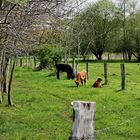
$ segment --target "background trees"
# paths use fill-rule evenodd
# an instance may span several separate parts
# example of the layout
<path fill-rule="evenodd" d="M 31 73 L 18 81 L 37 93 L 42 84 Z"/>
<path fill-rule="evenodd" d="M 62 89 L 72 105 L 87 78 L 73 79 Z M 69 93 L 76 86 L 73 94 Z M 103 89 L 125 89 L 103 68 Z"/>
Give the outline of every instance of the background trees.
<path fill-rule="evenodd" d="M 128 53 L 128 57 L 130 61 L 131 60 L 131 56 L 129 58 L 129 55 L 133 55 L 139 60 L 140 60 L 140 13 L 135 13 L 137 14 L 133 14 L 128 17 L 126 25 L 126 33 L 127 39 L 126 41 L 127 45 L 127 49 L 126 49 Z"/>
<path fill-rule="evenodd" d="M 87 50 L 90 50 L 95 56 L 97 60 L 101 60 L 102 58 L 102 54 L 105 52 L 119 52 L 123 54 L 123 58 L 127 60 L 127 59 L 131 60 L 133 54 L 139 61 L 138 53 L 139 55 L 139 47 L 135 47 L 140 43 L 138 43 L 139 37 L 138 32 L 139 28 L 138 17 L 139 13 L 138 8 L 138 4 L 136 0 L 130 0 L 116 1 L 119 3 L 114 3 L 113 1 L 109 0 L 99 0 L 96 2 L 91 4 L 83 10 L 80 14 L 75 16 L 73 21 L 74 21 L 71 27 L 73 31 L 71 35 L 73 44 L 74 44 L 75 51 L 77 51 L 77 54 L 84 55 Z M 135 49 L 133 48 L 137 48 L 137 50 Z M 135 42 L 134 40 L 135 37 Z M 137 37 L 137 42 L 136 40 Z"/>
<path fill-rule="evenodd" d="M 38 47 L 40 43 L 40 39 L 42 36 L 41 31 L 42 33 L 42 27 L 51 27 L 52 25 L 51 19 L 54 17 L 56 19 L 62 17 L 63 17 L 68 14 L 69 14 L 69 10 L 73 9 L 73 3 L 71 3 L 71 5 L 66 11 L 66 9 L 68 5 L 67 1 L 46 1 L 44 0 L 40 1 L 32 0 L 28 1 L 24 0 L 20 1 L 9 1 L 1 0 L 0 3 L 0 48 L 1 52 L 0 79 L 0 102 L 2 102 L 3 91 L 8 93 L 8 101 L 9 105 L 13 104 L 11 100 L 11 87 L 13 74 L 14 72 L 15 62 L 19 55 L 20 56 L 28 56 L 30 52 Z M 9 65 L 9 60 L 13 60 L 11 61 L 11 65 Z M 10 73 L 10 77 L 9 78 L 8 73 Z M 8 67 L 11 66 L 11 68 Z M 69 3 L 71 2 L 70 0 Z"/>
<path fill-rule="evenodd" d="M 86 48 L 85 51 L 89 46 L 89 50 L 95 55 L 98 60 L 101 60 L 103 52 L 107 51 L 108 45 L 110 39 L 115 33 L 116 29 L 118 29 L 120 23 L 119 10 L 111 1 L 107 0 L 101 0 L 88 6 L 87 9 L 82 12 L 78 18 L 76 18 L 77 24 L 75 24 L 74 31 L 75 32 L 77 32 L 77 41 L 81 39 L 80 44 L 81 48 Z"/>

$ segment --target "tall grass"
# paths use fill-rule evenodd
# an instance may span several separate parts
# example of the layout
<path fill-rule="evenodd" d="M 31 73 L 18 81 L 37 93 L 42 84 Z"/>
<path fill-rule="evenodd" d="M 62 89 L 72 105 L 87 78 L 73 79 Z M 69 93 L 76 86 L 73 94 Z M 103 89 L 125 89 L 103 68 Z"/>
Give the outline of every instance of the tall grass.
<path fill-rule="evenodd" d="M 126 89 L 121 91 L 120 63 L 108 63 L 108 77 L 109 83 L 101 88 L 96 89 L 92 87 L 93 82 L 99 77 L 104 79 L 103 72 L 103 63 L 89 63 L 89 79 L 86 86 L 81 87 L 77 88 L 73 80 L 67 80 L 65 73 L 61 74 L 60 79 L 58 81 L 53 73 L 55 71 L 45 70 L 37 72 L 33 72 L 31 68 L 21 68 L 17 67 L 15 71 L 13 85 L 12 95 L 14 106 L 9 108 L 7 105 L 7 98 L 5 94 L 5 98 L 4 103 L 0 105 L 0 140 L 67 140 L 70 135 L 72 127 L 72 107 L 70 103 L 74 100 L 91 101 L 96 102 L 96 140 L 139 140 L 140 138 L 140 72 L 140 66 L 137 65 L 137 63 L 125 63 L 126 73 Z M 83 70 L 87 66 L 83 63 L 78 64 L 78 70 Z"/>

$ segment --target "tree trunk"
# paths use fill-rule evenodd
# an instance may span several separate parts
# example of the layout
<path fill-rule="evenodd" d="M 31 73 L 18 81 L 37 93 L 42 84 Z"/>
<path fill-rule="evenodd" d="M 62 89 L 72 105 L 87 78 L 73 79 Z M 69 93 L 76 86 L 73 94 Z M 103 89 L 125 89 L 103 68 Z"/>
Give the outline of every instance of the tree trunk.
<path fill-rule="evenodd" d="M 3 83 L 2 85 L 3 81 L 2 83 L 3 79 L 2 81 L 3 77 L 3 64 L 4 58 L 3 60 L 4 56 L 4 51 L 3 49 L 1 53 L 1 57 L 0 70 L 0 103 L 2 103 L 3 99 L 2 93 L 2 89 L 3 85 L 2 87 Z"/>
<path fill-rule="evenodd" d="M 128 60 L 131 61 L 132 57 L 132 51 L 128 51 Z"/>
<path fill-rule="evenodd" d="M 34 56 L 34 67 L 36 67 L 36 58 Z"/>
<path fill-rule="evenodd" d="M 26 67 L 28 67 L 28 54 L 26 54 Z"/>
<path fill-rule="evenodd" d="M 9 79 L 8 92 L 8 103 L 11 107 L 13 104 L 11 94 L 11 90 L 13 77 L 14 71 L 15 66 L 16 58 L 14 58 L 13 63 L 11 70 L 10 79 Z"/>
<path fill-rule="evenodd" d="M 8 68 L 9 58 L 5 58 L 5 62 L 3 72 L 3 83 L 2 88 L 3 86 L 3 92 L 7 93 L 7 88 L 8 74 Z"/>
<path fill-rule="evenodd" d="M 73 116 L 74 123 L 73 125 L 71 137 L 70 136 L 69 140 L 95 140 L 95 109 L 96 103 L 94 102 L 87 102 L 79 101 L 76 101 L 72 102 L 74 110 L 74 118 Z"/>
<path fill-rule="evenodd" d="M 64 63 L 67 64 L 68 63 L 67 60 L 67 51 L 65 49 L 64 59 Z"/>
<path fill-rule="evenodd" d="M 22 67 L 22 58 L 20 58 L 20 67 Z"/>
<path fill-rule="evenodd" d="M 103 50 L 97 50 L 91 49 L 91 51 L 95 56 L 97 60 L 102 60 L 102 58 Z"/>

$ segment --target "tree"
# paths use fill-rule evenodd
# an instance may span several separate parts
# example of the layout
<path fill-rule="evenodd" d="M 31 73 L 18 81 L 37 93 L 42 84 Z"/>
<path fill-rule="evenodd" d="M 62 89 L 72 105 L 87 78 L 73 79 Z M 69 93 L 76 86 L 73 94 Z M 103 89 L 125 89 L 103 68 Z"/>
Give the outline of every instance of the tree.
<path fill-rule="evenodd" d="M 130 47 L 128 48 L 132 51 L 131 52 L 137 59 L 138 60 L 140 61 L 140 13 L 137 13 L 132 15 L 128 18 L 126 27 L 127 31 L 127 38 L 129 38 L 129 43 Z"/>
<path fill-rule="evenodd" d="M 11 94 L 12 80 L 14 72 L 15 64 L 15 62 L 19 55 L 25 55 L 27 56 L 30 52 L 32 50 L 40 46 L 40 41 L 42 37 L 42 30 L 38 30 L 39 28 L 43 29 L 44 28 L 51 28 L 49 27 L 53 25 L 52 24 L 50 19 L 53 17 L 57 19 L 62 18 L 71 14 L 71 10 L 72 12 L 77 6 L 85 0 L 77 0 L 75 1 L 79 3 L 76 6 L 74 1 L 72 0 L 60 0 L 52 1 L 40 0 L 42 1 L 36 0 L 28 0 L 30 1 L 24 0 L 19 1 L 17 0 L 10 0 L 8 1 L 4 0 L 0 0 L 0 49 L 1 53 L 0 78 L 0 101 L 2 102 L 3 83 L 8 80 L 9 85 L 7 85 L 8 89 L 7 93 L 8 93 L 9 96 L 8 101 L 9 105 L 12 105 Z M 2 72 L 9 69 L 5 69 L 6 63 L 8 63 L 13 58 L 13 62 L 10 70 L 10 79 L 5 80 L 8 76 L 5 75 L 9 72 Z M 8 62 L 4 61 L 8 59 Z"/>
<path fill-rule="evenodd" d="M 119 10 L 111 1 L 107 0 L 100 0 L 95 3 L 89 5 L 80 15 L 77 19 L 77 23 L 76 26 L 77 30 L 74 30 L 75 32 L 77 31 L 77 37 L 80 41 L 80 45 L 83 46 L 89 46 L 90 51 L 95 55 L 98 60 L 101 60 L 103 52 L 107 49 L 107 44 L 114 32 L 117 28 L 120 22 L 119 11 Z M 84 45 L 81 45 L 82 44 Z"/>
<path fill-rule="evenodd" d="M 13 105 L 11 98 L 12 79 L 14 74 L 15 62 L 18 55 L 25 54 L 27 49 L 28 51 L 30 47 L 30 44 L 35 44 L 33 45 L 38 44 L 38 39 L 34 36 L 36 35 L 32 35 L 32 38 L 29 38 L 30 34 L 30 32 L 34 30 L 34 28 L 37 23 L 37 19 L 40 18 L 41 13 L 46 10 L 46 7 L 43 10 L 41 7 L 43 2 L 42 0 L 39 4 L 39 1 L 29 1 L 27 2 L 25 7 L 17 3 L 12 2 L 8 2 L 4 0 L 2 0 L 0 3 L 0 44 L 1 56 L 0 75 L 0 100 L 2 103 L 2 93 L 4 90 L 4 88 L 7 89 L 8 97 L 8 103 L 9 105 Z M 10 59 L 13 59 L 13 62 L 10 69 L 7 68 Z M 52 8 L 52 6 L 56 9 L 57 5 L 56 3 L 52 3 L 52 5 L 49 5 L 47 8 Z M 9 75 L 11 76 L 7 76 L 7 73 L 11 74 Z M 46 3 L 50 4 L 50 2 Z M 7 86 L 7 88 L 4 87 Z"/>
<path fill-rule="evenodd" d="M 124 59 L 129 59 L 129 61 L 131 60 L 134 48 L 135 48 L 134 45 L 133 40 L 132 42 L 133 35 L 136 36 L 133 34 L 132 36 L 133 30 L 131 29 L 136 27 L 134 26 L 138 23 L 135 23 L 135 19 L 134 16 L 137 12 L 138 2 L 137 0 L 122 0 L 124 1 L 119 1 L 118 4 L 118 9 L 119 7 L 121 12 L 122 18 L 122 23 L 123 23 L 121 28 L 120 29 L 120 34 L 123 34 L 122 39 L 120 39 L 120 43 L 122 44 L 120 48 L 119 49 L 121 53 L 122 51 Z M 133 19 L 134 21 L 130 20 Z"/>

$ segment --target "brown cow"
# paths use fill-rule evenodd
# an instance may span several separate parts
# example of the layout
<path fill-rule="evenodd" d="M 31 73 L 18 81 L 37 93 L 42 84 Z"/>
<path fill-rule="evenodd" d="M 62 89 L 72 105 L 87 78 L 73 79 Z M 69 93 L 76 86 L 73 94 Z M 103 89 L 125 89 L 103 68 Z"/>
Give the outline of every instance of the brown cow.
<path fill-rule="evenodd" d="M 100 87 L 101 89 L 102 86 L 101 81 L 102 83 L 102 79 L 100 78 L 98 78 L 94 83 L 92 86 L 96 88 Z"/>
<path fill-rule="evenodd" d="M 82 71 L 77 73 L 75 82 L 77 86 L 77 88 L 80 84 L 81 82 L 82 86 L 86 84 L 86 74 L 87 76 L 86 71 Z"/>

